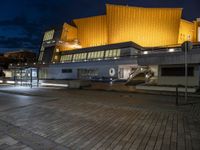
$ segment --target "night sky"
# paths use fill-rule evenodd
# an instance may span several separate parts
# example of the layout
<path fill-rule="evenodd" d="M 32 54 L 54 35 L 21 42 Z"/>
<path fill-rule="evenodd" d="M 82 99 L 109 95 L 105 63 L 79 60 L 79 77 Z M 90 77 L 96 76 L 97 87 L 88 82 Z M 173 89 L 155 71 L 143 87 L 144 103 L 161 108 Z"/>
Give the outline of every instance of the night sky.
<path fill-rule="evenodd" d="M 133 6 L 154 7 L 179 7 L 183 8 L 183 14 L 182 18 L 192 21 L 200 16 L 200 10 L 199 8 L 200 4 L 200 0 L 1 0 L 0 3 L 0 53 L 10 50 L 21 49 L 19 48 L 30 49 L 38 53 L 44 31 L 57 26 L 61 25 L 65 22 L 71 22 L 72 19 L 105 14 L 105 3 L 117 4 L 121 4 Z"/>

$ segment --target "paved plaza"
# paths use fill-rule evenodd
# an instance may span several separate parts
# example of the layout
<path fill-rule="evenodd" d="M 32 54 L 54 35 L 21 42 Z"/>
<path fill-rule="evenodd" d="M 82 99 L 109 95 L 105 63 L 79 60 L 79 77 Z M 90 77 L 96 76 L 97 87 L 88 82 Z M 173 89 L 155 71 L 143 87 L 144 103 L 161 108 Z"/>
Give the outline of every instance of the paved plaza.
<path fill-rule="evenodd" d="M 47 88 L 8 88 L 0 88 L 0 150 L 74 150 L 78 150 L 82 149 L 87 150 L 105 149 L 112 150 L 161 150 L 200 150 L 200 121 L 198 118 L 199 109 L 198 104 L 190 105 L 175 106 L 175 96 L 168 96 L 141 94 L 113 92 L 82 90 L 75 90 Z"/>

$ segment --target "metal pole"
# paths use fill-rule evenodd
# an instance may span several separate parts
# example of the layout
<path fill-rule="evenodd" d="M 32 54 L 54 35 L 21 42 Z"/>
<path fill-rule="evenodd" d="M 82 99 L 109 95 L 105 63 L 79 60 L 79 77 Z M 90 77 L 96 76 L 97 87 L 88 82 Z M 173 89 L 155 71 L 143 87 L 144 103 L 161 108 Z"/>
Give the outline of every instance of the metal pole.
<path fill-rule="evenodd" d="M 14 67 L 14 81 L 16 83 L 14 83 L 16 87 L 17 82 L 16 81 L 16 69 Z"/>
<path fill-rule="evenodd" d="M 21 70 L 21 76 L 20 74 L 21 80 L 21 87 L 22 85 L 22 67 L 20 68 Z"/>
<path fill-rule="evenodd" d="M 185 101 L 187 104 L 188 90 L 188 70 L 187 57 L 188 47 L 188 43 L 186 43 L 185 46 Z"/>
<path fill-rule="evenodd" d="M 32 88 L 32 69 L 31 67 L 31 71 L 30 76 L 31 80 L 30 83 L 31 81 L 30 85 L 31 83 L 30 87 Z"/>
<path fill-rule="evenodd" d="M 39 87 L 39 66 L 37 69 L 37 87 Z"/>
<path fill-rule="evenodd" d="M 178 106 L 178 96 L 179 98 L 178 91 L 178 86 L 176 86 L 176 106 Z"/>

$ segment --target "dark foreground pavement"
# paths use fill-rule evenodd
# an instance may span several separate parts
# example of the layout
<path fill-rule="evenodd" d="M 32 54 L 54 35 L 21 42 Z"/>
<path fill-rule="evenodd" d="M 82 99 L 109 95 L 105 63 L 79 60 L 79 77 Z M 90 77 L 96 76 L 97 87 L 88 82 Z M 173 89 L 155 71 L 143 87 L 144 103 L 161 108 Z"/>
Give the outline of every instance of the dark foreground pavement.
<path fill-rule="evenodd" d="M 80 149 L 90 150 L 103 149 L 128 149 L 133 150 L 138 149 L 159 150 L 157 149 L 200 150 L 200 122 L 195 116 L 196 111 L 192 111 L 193 105 L 175 106 L 174 97 L 168 96 L 123 93 L 96 91 L 78 90 L 56 89 L 5 88 L 0 90 L 0 149 L 11 150 L 57 150 Z"/>

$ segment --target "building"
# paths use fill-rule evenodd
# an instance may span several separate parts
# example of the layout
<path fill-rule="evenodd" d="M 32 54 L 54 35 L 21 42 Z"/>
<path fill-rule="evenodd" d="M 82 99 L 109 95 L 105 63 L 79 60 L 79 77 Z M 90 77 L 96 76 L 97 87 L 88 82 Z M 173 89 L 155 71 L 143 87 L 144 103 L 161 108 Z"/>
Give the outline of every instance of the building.
<path fill-rule="evenodd" d="M 169 57 L 176 57 L 176 55 L 184 55 L 180 50 L 180 45 L 185 41 L 190 41 L 194 43 L 195 53 L 191 53 L 191 57 L 197 53 L 198 53 L 200 38 L 200 18 L 192 22 L 182 19 L 182 8 L 149 8 L 126 6 L 107 4 L 106 7 L 106 14 L 99 16 L 93 16 L 85 18 L 75 19 L 70 24 L 66 22 L 60 30 L 53 29 L 46 31 L 43 38 L 38 61 L 41 65 L 40 72 L 40 78 L 45 79 L 111 79 L 123 79 L 125 80 L 130 79 L 131 75 L 135 76 L 133 72 L 139 70 L 139 73 L 143 72 L 143 77 L 145 74 L 145 67 L 151 69 L 154 75 L 155 83 L 162 85 L 169 84 L 176 85 L 182 83 L 183 80 L 177 80 L 182 75 L 183 69 L 183 60 L 181 64 L 178 59 L 174 59 L 171 64 L 165 63 L 160 63 L 158 59 Z M 189 67 L 189 75 L 195 75 L 194 82 L 191 82 L 190 86 L 199 86 L 199 62 L 194 63 L 190 62 L 192 67 Z M 173 76 L 176 78 L 165 78 L 162 76 Z M 155 59 L 156 61 L 151 63 L 150 59 Z M 155 54 L 156 58 L 151 57 Z M 173 82 L 168 82 L 169 80 Z"/>
<path fill-rule="evenodd" d="M 189 41 L 196 42 L 200 41 L 199 37 L 200 27 L 198 18 L 196 21 L 191 22 L 183 19 L 181 19 L 182 12 L 182 8 L 148 8 L 116 5 L 106 4 L 106 14 L 99 16 L 94 16 L 86 18 L 74 19 L 71 24 L 64 23 L 62 29 L 58 30 L 53 29 L 45 32 L 41 48 L 40 54 L 39 61 L 44 61 L 48 62 L 59 61 L 60 56 L 55 54 L 58 52 L 73 50 L 84 48 L 113 44 L 126 42 L 131 41 L 143 47 L 152 47 L 170 45 L 175 45 L 183 43 L 185 41 Z"/>
<path fill-rule="evenodd" d="M 0 55 L 0 78 L 12 78 L 14 75 L 13 71 L 14 72 L 16 72 L 17 69 L 19 73 L 22 68 L 20 66 L 24 65 L 27 66 L 31 64 L 34 64 L 36 61 L 37 60 L 36 53 L 35 53 L 30 50 L 25 50 L 21 49 L 19 50 L 13 51 L 4 53 L 1 57 Z"/>
<path fill-rule="evenodd" d="M 175 46 L 177 47 L 169 48 L 161 48 L 152 50 L 142 55 L 138 56 L 138 63 L 141 65 L 147 65 L 155 69 L 153 69 L 156 75 L 157 83 L 159 85 L 185 85 L 185 54 L 180 46 Z M 194 86 L 198 87 L 200 84 L 200 64 L 199 66 L 200 60 L 200 43 L 196 43 L 195 45 L 193 42 L 193 46 L 192 49 L 188 51 L 187 57 L 188 69 L 188 85 L 190 86 Z"/>
<path fill-rule="evenodd" d="M 7 52 L 4 54 L 4 57 L 10 59 L 11 61 L 12 59 L 14 63 L 32 63 L 36 61 L 37 60 L 36 53 L 33 52 L 29 50 L 15 50 L 17 51 Z"/>
<path fill-rule="evenodd" d="M 134 68 L 137 68 L 137 58 L 138 50 L 143 48 L 138 45 L 132 42 L 121 43 L 94 47 L 85 48 L 77 50 L 69 51 L 63 51 L 61 54 L 60 63 L 47 63 L 49 64 L 44 63 L 40 69 L 40 78 L 43 79 L 111 79 L 128 79 L 130 71 Z"/>

